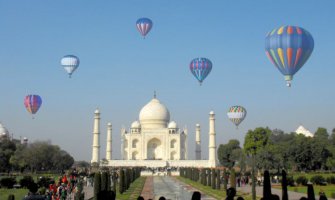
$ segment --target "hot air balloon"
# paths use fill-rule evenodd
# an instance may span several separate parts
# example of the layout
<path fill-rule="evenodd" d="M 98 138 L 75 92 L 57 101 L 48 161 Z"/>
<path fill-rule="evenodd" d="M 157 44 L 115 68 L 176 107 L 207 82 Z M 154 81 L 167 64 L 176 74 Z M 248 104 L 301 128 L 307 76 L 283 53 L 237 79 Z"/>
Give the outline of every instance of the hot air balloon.
<path fill-rule="evenodd" d="M 309 32 L 302 28 L 297 26 L 283 26 L 273 30 L 266 35 L 265 46 L 266 54 L 270 60 L 278 69 L 285 77 L 286 82 L 288 87 L 290 87 L 293 76 L 306 62 L 310 56 L 313 50 L 314 44 L 313 38 Z"/>
<path fill-rule="evenodd" d="M 24 99 L 24 104 L 28 112 L 32 114 L 33 115 L 38 111 L 42 103 L 42 100 L 40 96 L 38 95 L 27 95 Z"/>
<path fill-rule="evenodd" d="M 138 30 L 141 34 L 143 37 L 144 39 L 145 37 L 151 29 L 153 25 L 153 22 L 148 18 L 141 18 L 136 21 L 136 26 Z"/>
<path fill-rule="evenodd" d="M 71 78 L 72 73 L 78 68 L 80 62 L 78 57 L 73 55 L 68 55 L 64 56 L 61 60 L 61 64 L 64 68 L 67 73 L 68 73 L 70 78 Z"/>
<path fill-rule="evenodd" d="M 232 121 L 236 126 L 237 129 L 238 127 L 238 125 L 243 121 L 246 116 L 247 112 L 245 108 L 241 106 L 232 106 L 228 111 L 227 115 L 231 122 Z"/>
<path fill-rule="evenodd" d="M 211 72 L 212 68 L 212 63 L 209 59 L 205 58 L 196 58 L 192 60 L 190 64 L 190 69 L 195 78 L 199 81 L 200 85 L 201 85 L 203 81 L 208 75 Z"/>

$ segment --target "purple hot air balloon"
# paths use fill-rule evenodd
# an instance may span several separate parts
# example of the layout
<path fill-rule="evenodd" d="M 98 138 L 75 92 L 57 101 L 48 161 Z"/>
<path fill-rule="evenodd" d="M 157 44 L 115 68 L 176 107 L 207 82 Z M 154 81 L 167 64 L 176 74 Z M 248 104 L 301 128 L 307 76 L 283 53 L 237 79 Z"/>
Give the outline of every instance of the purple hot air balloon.
<path fill-rule="evenodd" d="M 32 114 L 33 115 L 38 111 L 42 103 L 42 100 L 40 96 L 38 95 L 27 95 L 24 99 L 24 104 L 28 112 Z"/>
<path fill-rule="evenodd" d="M 148 18 L 141 18 L 136 21 L 136 26 L 138 30 L 144 38 L 145 38 L 145 37 L 151 29 L 153 25 L 153 22 Z"/>

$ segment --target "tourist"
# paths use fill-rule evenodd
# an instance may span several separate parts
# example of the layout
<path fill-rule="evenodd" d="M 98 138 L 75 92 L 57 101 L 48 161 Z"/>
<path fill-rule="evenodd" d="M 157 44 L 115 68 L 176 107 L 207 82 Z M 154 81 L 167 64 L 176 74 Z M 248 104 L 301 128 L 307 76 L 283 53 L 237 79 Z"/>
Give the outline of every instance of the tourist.
<path fill-rule="evenodd" d="M 197 191 L 195 191 L 192 196 L 192 199 L 190 200 L 200 200 L 201 198 L 201 193 Z"/>

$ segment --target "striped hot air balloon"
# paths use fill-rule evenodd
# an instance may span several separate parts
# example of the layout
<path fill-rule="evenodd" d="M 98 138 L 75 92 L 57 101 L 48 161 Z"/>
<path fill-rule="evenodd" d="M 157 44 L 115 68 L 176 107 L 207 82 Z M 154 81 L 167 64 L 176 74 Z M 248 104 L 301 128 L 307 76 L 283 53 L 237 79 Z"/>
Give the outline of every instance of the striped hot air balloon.
<path fill-rule="evenodd" d="M 310 56 L 313 50 L 314 46 L 314 41 L 312 36 L 309 32 L 302 28 L 297 26 L 283 26 L 273 30 L 266 35 L 265 44 L 266 55 L 270 60 L 278 69 L 285 77 L 286 82 L 288 87 L 291 87 L 291 82 L 295 73 L 299 71 L 306 62 Z"/>
<path fill-rule="evenodd" d="M 198 81 L 199 81 L 200 85 L 201 85 L 204 80 L 208 75 L 211 72 L 212 68 L 212 63 L 209 59 L 205 58 L 196 58 L 192 60 L 189 66 L 191 72 Z"/>
<path fill-rule="evenodd" d="M 136 26 L 138 30 L 141 34 L 143 37 L 144 39 L 147 34 L 148 34 L 151 29 L 153 25 L 153 22 L 148 18 L 141 18 L 136 21 Z"/>
<path fill-rule="evenodd" d="M 236 126 L 237 128 L 241 122 L 245 119 L 247 112 L 245 108 L 241 106 L 232 106 L 228 111 L 227 115 L 231 122 L 232 121 Z"/>
<path fill-rule="evenodd" d="M 61 64 L 65 70 L 69 75 L 70 79 L 72 74 L 76 69 L 77 69 L 80 63 L 79 58 L 77 56 L 71 55 L 68 55 L 64 56 L 61 60 Z"/>
<path fill-rule="evenodd" d="M 38 111 L 42 103 L 42 100 L 40 96 L 38 95 L 27 95 L 26 97 L 25 95 L 24 101 L 25 109 L 26 107 L 27 111 L 33 115 Z"/>

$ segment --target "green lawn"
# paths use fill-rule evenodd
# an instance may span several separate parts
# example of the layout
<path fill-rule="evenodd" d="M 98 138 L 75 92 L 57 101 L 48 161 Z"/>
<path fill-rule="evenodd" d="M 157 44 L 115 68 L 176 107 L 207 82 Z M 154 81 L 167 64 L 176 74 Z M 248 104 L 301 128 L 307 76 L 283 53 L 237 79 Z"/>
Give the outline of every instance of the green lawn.
<path fill-rule="evenodd" d="M 294 172 L 296 173 L 288 174 L 288 176 L 292 176 L 293 174 L 293 177 L 296 181 L 296 177 L 297 178 L 300 176 L 305 176 L 308 180 L 312 179 L 310 178 L 316 175 L 320 175 L 324 177 L 326 179 L 328 178 L 326 177 L 335 176 L 335 174 L 333 173 L 306 173 L 300 172 L 302 173 Z"/>
<path fill-rule="evenodd" d="M 128 190 L 122 194 L 119 193 L 118 186 L 117 188 L 116 199 L 121 200 L 130 200 L 137 199 L 138 195 L 139 197 L 141 193 L 146 179 L 146 177 L 140 177 L 134 181 L 130 186 Z"/>
<path fill-rule="evenodd" d="M 188 179 L 181 177 L 175 177 L 179 180 L 185 183 L 190 185 L 195 188 L 196 188 L 203 193 L 204 193 L 217 199 L 225 199 L 226 195 L 225 190 L 224 192 L 223 188 L 222 186 L 220 190 L 215 190 L 213 189 L 209 186 L 205 186 L 198 182 L 195 182 L 189 179 Z M 251 200 L 252 198 L 251 193 L 243 193 L 237 192 L 236 198 L 239 196 L 243 197 L 246 200 Z M 258 196 L 256 199 L 260 199 Z"/>
<path fill-rule="evenodd" d="M 333 194 L 335 195 L 335 185 L 331 185 L 323 186 L 314 185 L 314 191 L 315 195 L 318 195 L 321 189 L 325 192 L 326 196 L 330 198 L 334 198 L 335 196 L 332 197 L 332 193 Z M 288 190 L 291 191 L 302 193 L 306 194 L 307 196 L 307 186 L 298 186 L 294 187 L 288 187 Z M 277 186 L 273 188 L 276 188 L 281 189 L 281 186 Z"/>
<path fill-rule="evenodd" d="M 46 174 L 21 174 L 13 176 L 0 176 L 0 179 L 7 177 L 14 177 L 16 180 L 18 184 L 20 180 L 25 176 L 30 176 L 35 180 L 33 181 L 37 182 L 38 178 L 42 176 L 45 177 L 50 177 L 54 179 L 56 182 L 59 179 L 60 175 L 58 174 L 48 174 L 44 173 Z"/>
<path fill-rule="evenodd" d="M 24 198 L 24 196 L 28 194 L 28 189 L 0 189 L 0 199 L 3 200 L 7 200 L 7 199 L 10 194 L 14 194 L 16 200 L 20 200 Z"/>

